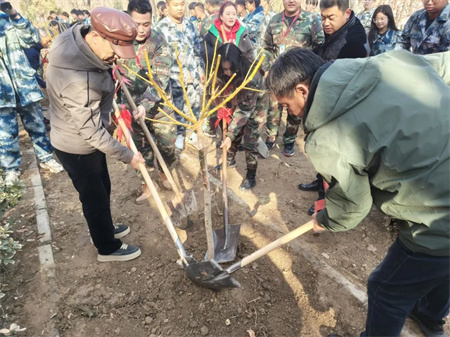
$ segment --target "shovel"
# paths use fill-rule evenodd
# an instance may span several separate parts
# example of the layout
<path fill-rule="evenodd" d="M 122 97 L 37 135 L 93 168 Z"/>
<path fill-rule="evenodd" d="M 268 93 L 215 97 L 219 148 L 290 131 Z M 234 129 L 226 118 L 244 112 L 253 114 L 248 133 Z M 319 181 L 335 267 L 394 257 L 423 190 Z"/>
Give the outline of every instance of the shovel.
<path fill-rule="evenodd" d="M 178 262 L 186 272 L 188 278 L 199 286 L 203 286 L 205 275 L 215 275 L 221 272 L 222 268 L 214 260 L 198 262 L 191 256 L 187 255 L 185 250 L 173 224 L 152 181 L 144 163 L 140 163 L 139 166 L 140 171 L 155 201 L 161 216 L 168 230 L 175 245 L 180 258 Z M 132 151 L 138 155 L 138 151 L 130 135 L 129 131 L 121 117 L 117 104 L 113 100 L 113 106 L 118 123 L 122 130 Z M 226 287 L 237 287 L 240 285 L 233 279 L 231 278 L 223 282 L 228 286 Z"/>
<path fill-rule="evenodd" d="M 190 225 L 189 216 L 190 214 L 194 214 L 197 210 L 197 203 L 194 192 L 193 190 L 182 193 L 175 182 L 172 175 L 165 162 L 145 123 L 144 118 L 140 118 L 139 123 L 157 158 L 158 162 L 167 178 L 175 194 L 175 198 L 171 201 L 166 202 L 167 206 L 171 213 L 171 217 L 174 223 L 178 225 L 179 228 L 185 229 Z M 122 88 L 133 111 L 137 110 L 136 105 L 126 85 L 122 85 L 121 88 Z M 119 70 L 116 70 L 116 75 L 119 81 L 122 82 L 122 77 Z"/>
<path fill-rule="evenodd" d="M 262 257 L 269 253 L 271 251 L 289 242 L 312 229 L 313 228 L 314 220 L 312 220 L 307 223 L 294 230 L 256 251 L 250 255 L 235 263 L 226 269 L 217 270 L 217 266 L 214 266 L 214 269 L 208 270 L 205 268 L 198 273 L 201 275 L 201 279 L 193 280 L 197 285 L 218 291 L 222 289 L 240 287 L 240 283 L 230 276 L 234 272 Z M 212 263 L 213 261 L 207 261 Z"/>
<path fill-rule="evenodd" d="M 214 260 L 219 263 L 223 263 L 235 260 L 237 249 L 240 229 L 241 225 L 234 225 L 230 226 L 229 222 L 227 186 L 227 149 L 223 146 L 222 157 L 222 183 L 223 211 L 223 218 L 224 224 L 223 228 L 218 229 L 214 231 Z M 225 117 L 222 120 L 222 132 L 223 134 L 222 141 L 224 141 L 226 137 L 227 124 Z"/>

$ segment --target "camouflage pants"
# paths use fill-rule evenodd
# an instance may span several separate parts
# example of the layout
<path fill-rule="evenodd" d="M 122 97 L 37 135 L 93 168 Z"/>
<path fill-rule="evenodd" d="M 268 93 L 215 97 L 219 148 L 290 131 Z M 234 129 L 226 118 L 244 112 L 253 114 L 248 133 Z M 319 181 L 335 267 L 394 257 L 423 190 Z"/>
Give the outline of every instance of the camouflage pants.
<path fill-rule="evenodd" d="M 234 156 L 238 152 L 238 147 L 242 142 L 245 152 L 247 169 L 256 169 L 258 165 L 258 159 L 259 153 L 257 148 L 258 146 L 258 140 L 262 133 L 264 125 L 266 121 L 269 99 L 269 95 L 266 93 L 258 99 L 255 109 L 251 112 L 246 112 L 238 109 L 233 113 L 233 117 L 228 129 L 228 133 L 234 133 L 234 139 L 228 152 L 230 156 Z M 241 130 L 236 134 L 232 131 L 239 128 Z"/>
<path fill-rule="evenodd" d="M 21 157 L 18 134 L 19 130 L 17 115 L 18 113 L 24 127 L 32 141 L 36 155 L 41 162 L 46 162 L 52 158 L 53 148 L 46 133 L 41 106 L 39 102 L 23 106 L 18 105 L 16 108 L 0 108 L 0 167 L 4 170 L 18 170 L 21 161 Z"/>
<path fill-rule="evenodd" d="M 198 118 L 200 114 L 201 110 L 202 92 L 202 86 L 196 82 L 192 84 L 187 84 L 186 90 L 189 101 L 194 115 Z M 172 81 L 172 90 L 173 102 L 175 106 L 187 116 L 191 116 L 187 105 L 185 101 L 183 90 L 178 84 L 177 82 Z M 186 119 L 176 113 L 174 113 L 177 121 L 184 123 L 186 123 Z M 181 134 L 185 131 L 185 127 L 178 125 L 177 128 L 177 135 Z"/>
<path fill-rule="evenodd" d="M 268 141 L 275 142 L 278 135 L 279 126 L 280 126 L 283 108 L 276 100 L 270 98 L 270 103 L 269 110 L 267 115 L 266 132 L 266 136 Z M 285 132 L 283 136 L 283 144 L 290 144 L 294 143 L 298 133 L 299 128 L 301 124 L 301 118 L 288 114 L 287 119 Z"/>
<path fill-rule="evenodd" d="M 174 125 L 165 124 L 153 122 L 146 120 L 146 124 L 164 160 L 169 168 L 176 159 L 175 154 L 175 149 L 174 145 L 176 136 L 175 127 Z M 149 167 L 154 167 L 155 156 L 150 144 L 147 139 L 139 123 L 133 119 L 132 126 L 133 129 L 132 136 L 138 150 L 140 151 Z M 169 121 L 168 117 L 161 118 L 162 121 Z M 162 172 L 161 166 L 159 168 Z"/>

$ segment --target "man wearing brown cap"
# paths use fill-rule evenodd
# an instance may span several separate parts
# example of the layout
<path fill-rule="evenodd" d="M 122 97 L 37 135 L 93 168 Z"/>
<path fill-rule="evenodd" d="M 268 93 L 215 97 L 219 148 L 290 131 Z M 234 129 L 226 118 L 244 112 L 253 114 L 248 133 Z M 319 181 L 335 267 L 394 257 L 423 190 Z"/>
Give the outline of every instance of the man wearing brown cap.
<path fill-rule="evenodd" d="M 58 37 L 54 42 L 50 53 L 47 71 L 47 90 L 50 102 L 51 128 L 51 141 L 57 155 L 72 181 L 78 193 L 93 242 L 98 250 L 97 260 L 101 262 L 114 261 L 127 261 L 137 257 L 142 253 L 138 247 L 124 244 L 118 239 L 129 233 L 129 227 L 124 225 L 113 225 L 110 207 L 111 185 L 105 155 L 109 155 L 137 169 L 140 162 L 144 162 L 142 156 L 134 155 L 132 151 L 115 140 L 105 128 L 110 124 L 110 115 L 114 93 L 114 83 L 110 73 L 110 65 L 117 57 L 126 58 L 136 58 L 133 46 L 133 41 L 137 35 L 136 25 L 128 14 L 114 9 L 98 7 L 91 12 L 92 26 L 76 24 Z"/>

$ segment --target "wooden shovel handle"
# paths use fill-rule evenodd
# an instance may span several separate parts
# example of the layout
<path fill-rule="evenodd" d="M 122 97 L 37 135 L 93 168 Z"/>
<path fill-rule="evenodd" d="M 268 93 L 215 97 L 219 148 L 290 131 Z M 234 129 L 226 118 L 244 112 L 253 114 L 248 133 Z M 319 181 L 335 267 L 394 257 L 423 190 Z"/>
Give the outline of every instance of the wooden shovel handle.
<path fill-rule="evenodd" d="M 153 183 L 144 163 L 139 163 L 139 169 L 155 201 L 159 211 L 168 230 L 173 240 L 179 248 L 179 238 L 177 233 L 169 216 L 157 191 Z M 124 135 L 125 135 L 131 150 L 136 154 L 139 153 L 131 137 L 129 130 L 125 124 L 125 123 L 120 117 L 120 112 L 118 107 L 115 101 L 113 101 L 113 106 L 118 123 L 122 130 Z M 185 258 L 186 254 L 178 249 L 180 257 L 186 266 L 188 264 Z"/>
<path fill-rule="evenodd" d="M 229 217 L 228 210 L 228 206 L 227 183 L 227 150 L 225 146 L 223 147 L 222 156 L 222 194 L 224 206 L 224 227 L 226 232 L 228 229 L 228 221 Z M 222 144 L 225 140 L 226 136 L 227 123 L 225 118 L 223 118 L 222 121 Z"/>
<path fill-rule="evenodd" d="M 176 184 L 169 169 L 168 168 L 162 156 L 147 127 L 143 118 L 139 119 L 139 123 L 156 156 L 158 161 L 172 188 L 181 203 L 182 195 L 180 190 Z M 121 87 L 124 92 L 128 102 L 130 105 L 133 111 L 137 111 L 137 107 L 126 85 L 122 85 Z M 119 70 L 116 68 L 116 75 L 120 82 L 122 81 L 122 77 Z"/>
<path fill-rule="evenodd" d="M 314 224 L 314 220 L 312 220 L 290 232 L 276 240 L 267 245 L 241 260 L 240 267 L 243 267 L 254 261 L 267 254 L 271 251 L 289 242 L 307 232 L 312 229 Z"/>

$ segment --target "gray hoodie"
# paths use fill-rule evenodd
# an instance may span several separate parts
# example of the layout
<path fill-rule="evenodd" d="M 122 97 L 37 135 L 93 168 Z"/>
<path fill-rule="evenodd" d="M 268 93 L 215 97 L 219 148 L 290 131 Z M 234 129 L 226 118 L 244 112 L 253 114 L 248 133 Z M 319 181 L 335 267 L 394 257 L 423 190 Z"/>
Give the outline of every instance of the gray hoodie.
<path fill-rule="evenodd" d="M 112 103 L 114 96 L 114 84 L 109 71 L 109 67 L 102 62 L 93 52 L 84 39 L 89 27 L 78 24 L 69 29 L 58 37 L 54 42 L 49 55 L 49 64 L 47 70 L 47 92 L 50 100 L 51 140 L 52 145 L 58 150 L 73 154 L 90 154 L 97 150 L 102 152 L 126 163 L 130 163 L 134 155 L 132 151 L 115 140 L 106 129 L 110 124 L 110 114 L 112 110 Z"/>

